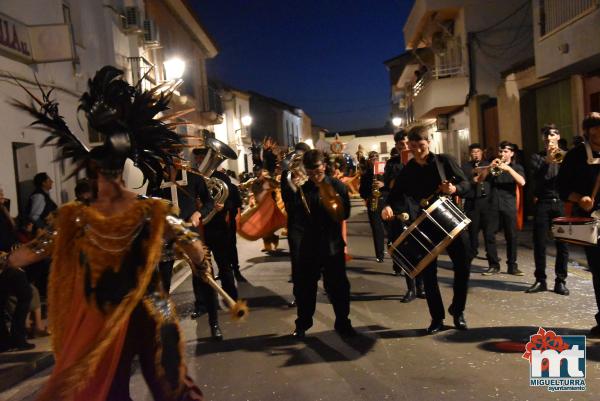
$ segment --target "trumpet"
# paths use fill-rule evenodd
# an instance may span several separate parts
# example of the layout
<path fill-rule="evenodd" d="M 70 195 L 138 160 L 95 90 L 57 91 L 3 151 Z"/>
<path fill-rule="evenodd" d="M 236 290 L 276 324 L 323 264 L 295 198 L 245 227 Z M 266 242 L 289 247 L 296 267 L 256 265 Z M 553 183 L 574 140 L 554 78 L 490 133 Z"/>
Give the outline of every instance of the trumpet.
<path fill-rule="evenodd" d="M 557 141 L 551 141 L 548 145 L 548 154 L 550 159 L 552 163 L 561 164 L 564 159 L 566 152 L 559 147 Z"/>
<path fill-rule="evenodd" d="M 506 171 L 499 167 L 501 165 L 506 163 L 501 159 L 494 159 L 491 164 L 486 166 L 479 166 L 474 168 L 474 170 L 489 170 L 489 172 L 492 176 L 497 177 Z"/>

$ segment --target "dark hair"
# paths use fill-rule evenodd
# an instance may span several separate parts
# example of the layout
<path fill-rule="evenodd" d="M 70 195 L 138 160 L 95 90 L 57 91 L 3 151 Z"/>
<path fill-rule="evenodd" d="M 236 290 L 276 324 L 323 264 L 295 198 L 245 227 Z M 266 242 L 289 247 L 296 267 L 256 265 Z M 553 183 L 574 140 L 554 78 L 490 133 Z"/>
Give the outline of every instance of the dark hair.
<path fill-rule="evenodd" d="M 315 168 L 316 166 L 319 162 L 323 163 L 325 158 L 325 157 L 322 151 L 317 149 L 311 149 L 303 154 L 303 163 L 306 168 L 311 169 Z"/>
<path fill-rule="evenodd" d="M 192 151 L 193 154 L 197 156 L 202 155 L 206 155 L 208 152 L 208 148 L 194 148 Z"/>
<path fill-rule="evenodd" d="M 541 133 L 543 137 L 546 137 L 550 134 L 552 130 L 556 130 L 558 133 L 558 129 L 557 129 L 555 124 L 554 123 L 550 123 L 543 126 L 541 130 Z"/>
<path fill-rule="evenodd" d="M 307 144 L 303 142 L 299 142 L 294 146 L 294 150 L 297 151 L 299 151 L 306 152 L 310 150 L 310 146 Z"/>
<path fill-rule="evenodd" d="M 483 150 L 482 146 L 478 143 L 474 143 L 470 144 L 468 148 L 469 150 L 478 149 Z"/>
<path fill-rule="evenodd" d="M 75 187 L 75 195 L 78 199 L 82 194 L 89 192 L 92 192 L 92 189 L 90 183 L 85 179 L 78 181 Z"/>
<path fill-rule="evenodd" d="M 37 173 L 34 177 L 33 181 L 36 188 L 41 188 L 42 184 L 49 178 L 48 174 L 45 172 L 40 172 L 42 173 Z"/>
<path fill-rule="evenodd" d="M 592 112 L 588 114 L 587 114 L 584 119 L 582 123 L 582 127 L 585 134 L 588 134 L 589 129 L 595 127 L 600 126 L 600 113 L 596 112 Z"/>
<path fill-rule="evenodd" d="M 400 155 L 400 153 L 397 149 L 396 147 L 393 147 L 390 152 L 390 157 L 394 157 Z"/>
<path fill-rule="evenodd" d="M 396 143 L 403 140 L 407 137 L 407 134 L 405 130 L 404 129 L 400 129 L 397 133 L 394 134 L 394 142 Z"/>
<path fill-rule="evenodd" d="M 585 142 L 585 138 L 584 137 L 580 135 L 577 135 L 573 137 L 573 146 L 576 146 Z"/>
<path fill-rule="evenodd" d="M 418 125 L 413 127 L 412 127 L 408 133 L 408 137 L 409 141 L 416 141 L 425 140 L 429 141 L 429 134 L 427 128 L 423 125 Z"/>
<path fill-rule="evenodd" d="M 514 152 L 515 152 L 516 148 L 516 145 L 508 141 L 502 141 L 499 145 L 499 149 L 502 149 L 507 148 Z"/>

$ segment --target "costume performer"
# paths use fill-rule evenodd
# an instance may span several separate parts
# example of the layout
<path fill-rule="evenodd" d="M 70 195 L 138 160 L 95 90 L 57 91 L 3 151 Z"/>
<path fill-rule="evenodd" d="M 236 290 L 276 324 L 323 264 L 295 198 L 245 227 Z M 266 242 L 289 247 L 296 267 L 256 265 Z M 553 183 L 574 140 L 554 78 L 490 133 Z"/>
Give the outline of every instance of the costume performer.
<path fill-rule="evenodd" d="M 303 232 L 299 247 L 299 257 L 294 279 L 294 292 L 296 296 L 297 310 L 296 328 L 292 335 L 297 338 L 303 338 L 306 332 L 312 325 L 316 304 L 317 284 L 322 272 L 326 291 L 333 306 L 336 318 L 334 328 L 342 336 L 352 336 L 356 334 L 348 317 L 350 301 L 350 286 L 346 273 L 344 253 L 344 242 L 342 236 L 341 221 L 347 219 L 350 213 L 350 202 L 346 188 L 340 181 L 325 175 L 324 154 L 318 150 L 309 150 L 303 154 L 303 161 L 309 180 L 296 191 L 294 204 L 304 203 L 300 197 L 304 196 L 307 207 L 297 208 L 299 215 L 295 217 Z"/>
<path fill-rule="evenodd" d="M 103 134 L 104 144 L 89 151 L 68 128 L 58 111 L 58 105 L 44 93 L 41 100 L 34 98 L 40 107 L 15 102 L 18 106 L 32 114 L 36 120 L 34 124 L 51 131 L 46 143 L 52 142 L 59 147 L 59 159 L 71 159 L 76 167 L 73 174 L 85 167 L 95 187 L 95 199 L 88 205 L 76 202 L 66 204 L 58 210 L 51 226 L 32 243 L 13 252 L 7 259 L 7 269 L 23 266 L 51 256 L 52 262 L 48 293 L 48 314 L 56 363 L 51 376 L 37 400 L 83 400 L 88 401 L 129 400 L 129 381 L 133 356 L 139 356 L 142 373 L 155 400 L 203 399 L 201 392 L 186 375 L 186 370 L 182 360 L 182 340 L 173 306 L 164 291 L 157 269 L 161 254 L 163 239 L 174 240 L 193 262 L 196 274 L 205 274 L 211 269 L 198 236 L 183 225 L 183 221 L 173 215 L 168 204 L 164 200 L 141 198 L 123 188 L 122 173 L 126 158 L 131 158 L 148 180 L 159 180 L 163 173 L 163 165 L 170 166 L 173 161 L 172 146 L 181 144 L 179 138 L 164 122 L 154 118 L 158 112 L 165 112 L 174 86 L 142 92 L 139 85 L 132 87 L 122 77 L 123 71 L 106 65 L 89 82 L 89 90 L 81 97 L 79 109 L 84 112 L 91 127 Z"/>
<path fill-rule="evenodd" d="M 535 283 L 525 292 L 534 293 L 547 290 L 546 275 L 546 242 L 553 218 L 565 216 L 564 204 L 559 197 L 556 178 L 560 169 L 560 165 L 554 157 L 563 157 L 564 153 L 557 145 L 561 135 L 553 123 L 542 128 L 542 133 L 545 150 L 531 156 L 531 164 L 534 182 L 534 195 L 535 207 L 533 236 L 535 269 Z M 569 295 L 569 291 L 566 286 L 567 271 L 569 252 L 567 243 L 556 240 L 555 283 L 554 292 L 561 295 Z"/>
<path fill-rule="evenodd" d="M 430 141 L 426 126 L 414 126 L 408 133 L 409 146 L 414 156 L 405 166 L 397 177 L 390 195 L 393 199 L 401 200 L 404 195 L 407 199 L 408 211 L 411 220 L 415 219 L 419 213 L 420 204 L 423 199 L 430 198 L 433 194 L 462 195 L 471 187 L 457 163 L 451 156 L 442 154 L 433 154 L 429 149 Z M 466 330 L 467 326 L 463 313 L 466 303 L 471 260 L 467 236 L 461 233 L 446 249 L 452 261 L 454 271 L 453 300 L 448 310 L 454 319 L 455 328 Z M 437 258 L 420 273 L 423 277 L 427 302 L 432 321 L 427 331 L 430 335 L 442 329 L 445 315 L 443 303 L 439 288 L 437 277 Z M 387 220 L 394 218 L 394 209 L 388 205 L 382 212 L 382 217 Z"/>
<path fill-rule="evenodd" d="M 600 185 L 600 113 L 590 113 L 583 121 L 582 126 L 586 143 L 578 145 L 567 153 L 561 166 L 558 177 L 558 187 L 561 198 L 565 201 L 574 202 L 573 214 L 580 217 L 587 216 L 600 209 L 600 199 L 598 192 Z M 584 247 L 589 267 L 592 273 L 592 278 L 597 307 L 600 310 L 600 244 Z M 595 314 L 597 324 L 590 331 L 589 335 L 596 338 L 600 337 L 600 311 Z M 596 214 L 592 217 L 598 218 Z"/>

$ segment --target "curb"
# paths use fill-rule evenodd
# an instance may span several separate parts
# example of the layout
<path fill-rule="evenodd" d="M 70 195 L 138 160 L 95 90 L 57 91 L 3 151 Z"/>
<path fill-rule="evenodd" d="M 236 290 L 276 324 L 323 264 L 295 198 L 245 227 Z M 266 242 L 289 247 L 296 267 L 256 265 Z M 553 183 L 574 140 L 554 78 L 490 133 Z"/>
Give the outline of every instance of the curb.
<path fill-rule="evenodd" d="M 19 363 L 12 367 L 10 362 L 1 368 L 0 392 L 6 391 L 15 385 L 18 384 L 37 373 L 53 365 L 54 363 L 54 358 L 52 352 L 41 352 L 39 356 L 34 357 L 29 361 L 25 363 Z M 16 357 L 21 355 L 17 353 L 11 354 L 6 353 L 5 356 Z"/>

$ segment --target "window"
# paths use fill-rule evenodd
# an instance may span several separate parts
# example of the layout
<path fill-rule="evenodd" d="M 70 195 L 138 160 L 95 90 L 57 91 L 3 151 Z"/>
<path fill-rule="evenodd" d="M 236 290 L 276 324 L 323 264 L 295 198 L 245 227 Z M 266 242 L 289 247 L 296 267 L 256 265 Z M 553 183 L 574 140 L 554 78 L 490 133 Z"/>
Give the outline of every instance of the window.
<path fill-rule="evenodd" d="M 539 12 L 540 18 L 540 36 L 544 36 L 585 15 L 598 7 L 598 0 L 540 0 L 540 8 Z"/>
<path fill-rule="evenodd" d="M 383 154 L 388 153 L 388 149 L 387 142 L 380 142 L 380 154 Z"/>

